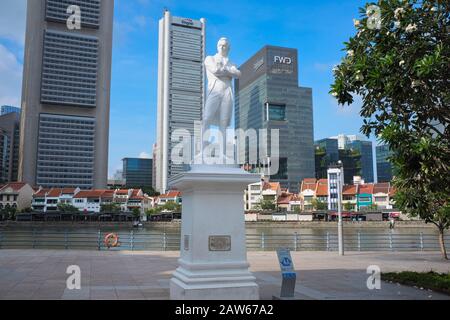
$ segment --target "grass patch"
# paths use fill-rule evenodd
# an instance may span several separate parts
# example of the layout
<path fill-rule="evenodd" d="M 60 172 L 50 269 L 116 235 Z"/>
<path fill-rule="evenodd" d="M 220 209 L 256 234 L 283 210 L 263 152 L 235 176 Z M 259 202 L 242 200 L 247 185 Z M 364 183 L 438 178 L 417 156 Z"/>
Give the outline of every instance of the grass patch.
<path fill-rule="evenodd" d="M 429 289 L 439 292 L 445 293 L 450 295 L 450 273 L 444 274 L 446 273 L 441 274 L 432 271 L 424 273 L 412 272 L 406 271 L 408 272 L 390 273 L 382 273 L 381 279 L 385 281 L 390 281 L 410 286 L 415 286 L 420 288 Z"/>

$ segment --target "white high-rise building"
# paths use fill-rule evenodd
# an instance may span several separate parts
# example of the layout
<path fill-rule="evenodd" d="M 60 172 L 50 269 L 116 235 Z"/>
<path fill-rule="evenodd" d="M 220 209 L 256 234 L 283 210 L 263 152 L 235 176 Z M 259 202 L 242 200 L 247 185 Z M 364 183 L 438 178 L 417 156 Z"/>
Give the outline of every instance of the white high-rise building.
<path fill-rule="evenodd" d="M 167 190 L 168 179 L 184 170 L 184 164 L 176 164 L 171 161 L 172 147 L 180 142 L 172 140 L 174 131 L 179 129 L 186 130 L 193 137 L 195 121 L 201 121 L 204 101 L 204 69 L 203 62 L 205 58 L 205 19 L 195 20 L 173 16 L 167 10 L 159 23 L 158 93 L 157 134 L 157 141 L 154 147 L 155 183 L 156 190 L 163 193 Z"/>

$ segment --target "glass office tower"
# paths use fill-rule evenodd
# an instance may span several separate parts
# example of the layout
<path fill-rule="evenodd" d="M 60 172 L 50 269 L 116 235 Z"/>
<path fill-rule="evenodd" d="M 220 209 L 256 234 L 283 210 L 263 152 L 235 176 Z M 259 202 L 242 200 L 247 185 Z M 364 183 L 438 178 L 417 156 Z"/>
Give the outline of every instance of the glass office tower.
<path fill-rule="evenodd" d="M 389 182 L 393 179 L 392 165 L 388 158 L 391 154 L 391 152 L 388 145 L 383 145 L 379 146 L 376 146 L 376 156 L 377 174 L 378 182 Z"/>
<path fill-rule="evenodd" d="M 107 183 L 111 67 L 114 0 L 79 0 L 75 1 L 59 0 L 28 0 L 22 96 L 21 135 L 19 169 L 19 180 L 46 188 L 55 187 L 105 188 Z M 69 29 L 66 22 L 69 17 L 68 7 L 73 4 L 78 5 L 81 12 L 81 29 Z"/>
<path fill-rule="evenodd" d="M 283 188 L 288 188 L 292 192 L 298 192 L 300 182 L 305 178 L 315 177 L 313 138 L 313 114 L 312 89 L 298 86 L 298 57 L 297 50 L 293 49 L 273 46 L 265 46 L 240 67 L 243 76 L 235 82 L 235 128 L 244 130 L 253 129 L 269 129 L 279 129 L 279 171 L 271 174 L 271 181 L 280 182 Z M 238 155 L 241 165 L 249 161 L 248 152 Z M 258 154 L 258 163 L 264 164 L 268 162 L 266 158 L 261 159 Z M 250 145 L 256 141 L 249 141 Z M 267 156 L 271 156 L 270 151 Z"/>
<path fill-rule="evenodd" d="M 123 171 L 122 175 L 125 182 L 126 187 L 135 188 L 152 187 L 152 173 L 153 161 L 152 159 L 132 158 L 123 158 Z"/>

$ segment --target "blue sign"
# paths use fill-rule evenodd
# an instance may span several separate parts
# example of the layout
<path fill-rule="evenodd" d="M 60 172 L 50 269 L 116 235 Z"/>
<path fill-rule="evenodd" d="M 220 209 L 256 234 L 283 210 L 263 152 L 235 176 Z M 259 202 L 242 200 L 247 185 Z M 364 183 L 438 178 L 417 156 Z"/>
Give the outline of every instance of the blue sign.
<path fill-rule="evenodd" d="M 294 267 L 290 252 L 288 249 L 282 248 L 283 249 L 278 249 L 277 252 L 279 262 L 282 273 L 290 273 L 294 272 Z"/>

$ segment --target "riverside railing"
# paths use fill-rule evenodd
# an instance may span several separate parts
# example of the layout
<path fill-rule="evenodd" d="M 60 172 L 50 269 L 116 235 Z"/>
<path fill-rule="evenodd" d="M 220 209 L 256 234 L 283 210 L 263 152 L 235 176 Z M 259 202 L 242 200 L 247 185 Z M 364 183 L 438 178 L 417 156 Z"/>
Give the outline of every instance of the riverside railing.
<path fill-rule="evenodd" d="M 178 251 L 180 247 L 180 233 L 173 233 L 139 232 L 134 230 L 116 232 L 119 238 L 119 247 L 108 249 L 104 243 L 104 238 L 110 232 L 98 231 L 54 231 L 24 230 L 1 230 L 0 235 L 0 249 L 58 249 L 91 250 L 170 251 Z M 344 236 L 345 251 L 436 251 L 440 250 L 438 235 L 429 233 L 368 233 L 358 232 Z M 251 251 L 274 251 L 280 247 L 284 247 L 294 251 L 336 251 L 338 247 L 338 239 L 335 233 L 327 232 L 321 235 L 315 235 L 298 233 L 290 234 L 246 234 L 247 249 Z M 450 246 L 450 235 L 446 235 L 445 239 L 448 249 Z"/>

